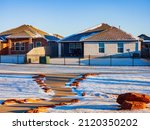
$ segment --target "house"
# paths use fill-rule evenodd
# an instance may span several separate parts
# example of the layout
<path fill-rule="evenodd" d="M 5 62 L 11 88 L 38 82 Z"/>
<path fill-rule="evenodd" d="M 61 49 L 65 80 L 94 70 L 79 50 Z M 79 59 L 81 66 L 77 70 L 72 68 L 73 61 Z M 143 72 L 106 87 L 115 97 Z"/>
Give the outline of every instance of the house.
<path fill-rule="evenodd" d="M 150 37 L 146 36 L 148 35 L 142 34 L 137 37 L 141 38 L 142 42 L 141 45 L 141 57 L 146 58 L 150 58 Z"/>
<path fill-rule="evenodd" d="M 52 57 L 57 57 L 58 55 L 58 45 L 57 41 L 61 38 L 60 37 L 59 35 L 51 35 L 45 32 L 30 25 L 23 25 L 0 33 L 0 55 L 7 55 L 18 54 L 35 55 L 48 55 Z"/>
<path fill-rule="evenodd" d="M 59 43 L 59 56 L 62 57 L 85 57 L 89 55 L 92 55 L 100 57 L 109 56 L 118 56 L 131 57 L 133 54 L 140 55 L 140 44 L 137 38 L 136 38 L 131 35 L 120 29 L 109 25 L 104 23 L 101 24 L 92 28 L 90 28 L 76 34 L 71 35 L 60 40 Z"/>

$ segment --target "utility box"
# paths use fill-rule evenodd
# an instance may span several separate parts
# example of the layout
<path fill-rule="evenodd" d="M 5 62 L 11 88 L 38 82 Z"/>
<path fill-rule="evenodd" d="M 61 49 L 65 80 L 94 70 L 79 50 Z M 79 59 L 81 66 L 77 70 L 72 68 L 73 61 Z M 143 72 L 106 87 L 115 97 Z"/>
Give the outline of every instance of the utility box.
<path fill-rule="evenodd" d="M 40 56 L 40 64 L 50 64 L 50 56 Z"/>

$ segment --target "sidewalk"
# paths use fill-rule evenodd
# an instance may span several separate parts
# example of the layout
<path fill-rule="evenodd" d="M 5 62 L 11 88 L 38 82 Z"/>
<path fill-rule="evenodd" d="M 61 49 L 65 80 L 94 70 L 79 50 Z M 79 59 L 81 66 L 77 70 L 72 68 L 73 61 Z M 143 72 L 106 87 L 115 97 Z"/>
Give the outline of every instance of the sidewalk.
<path fill-rule="evenodd" d="M 65 96 L 73 96 L 76 94 L 72 92 L 71 88 L 65 88 L 65 83 L 69 81 L 70 79 L 74 78 L 80 74 L 48 74 L 46 75 L 46 79 L 45 83 L 49 86 L 55 91 L 55 95 L 53 97 L 50 101 L 43 101 L 39 103 L 33 103 L 19 104 L 7 106 L 0 106 L 0 113 L 9 113 L 7 112 L 15 113 L 19 113 L 26 112 L 26 111 L 39 106 L 45 106 L 55 104 L 66 101 L 70 101 L 71 100 L 67 97 Z"/>

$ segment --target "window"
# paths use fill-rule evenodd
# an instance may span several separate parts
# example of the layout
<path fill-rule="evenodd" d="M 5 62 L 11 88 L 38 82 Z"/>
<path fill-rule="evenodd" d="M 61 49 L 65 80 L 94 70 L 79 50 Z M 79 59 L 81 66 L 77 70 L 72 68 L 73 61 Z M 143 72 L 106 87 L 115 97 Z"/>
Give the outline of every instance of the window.
<path fill-rule="evenodd" d="M 20 43 L 18 42 L 16 43 L 12 43 L 12 50 L 20 51 L 24 51 L 25 49 L 25 43 L 21 43 L 20 41 Z"/>
<path fill-rule="evenodd" d="M 36 47 L 41 47 L 41 42 L 36 42 Z"/>
<path fill-rule="evenodd" d="M 20 45 L 21 44 L 17 43 L 15 45 L 15 50 L 19 51 L 20 49 Z"/>
<path fill-rule="evenodd" d="M 73 53 L 73 50 L 76 48 L 75 43 L 70 43 L 69 46 L 69 53 Z"/>
<path fill-rule="evenodd" d="M 81 49 L 82 48 L 82 44 L 81 43 L 77 43 L 76 45 L 76 49 Z"/>
<path fill-rule="evenodd" d="M 105 53 L 105 47 L 104 43 L 99 43 L 99 53 Z"/>
<path fill-rule="evenodd" d="M 20 50 L 23 50 L 21 51 L 25 50 L 25 43 L 20 43 Z"/>
<path fill-rule="evenodd" d="M 69 43 L 69 53 L 74 53 L 74 51 L 76 51 L 79 50 L 77 51 L 82 50 L 82 43 Z"/>
<path fill-rule="evenodd" d="M 122 43 L 118 43 L 118 53 L 123 53 L 124 49 L 124 44 Z"/>
<path fill-rule="evenodd" d="M 29 46 L 32 50 L 34 47 L 34 43 L 29 44 Z"/>

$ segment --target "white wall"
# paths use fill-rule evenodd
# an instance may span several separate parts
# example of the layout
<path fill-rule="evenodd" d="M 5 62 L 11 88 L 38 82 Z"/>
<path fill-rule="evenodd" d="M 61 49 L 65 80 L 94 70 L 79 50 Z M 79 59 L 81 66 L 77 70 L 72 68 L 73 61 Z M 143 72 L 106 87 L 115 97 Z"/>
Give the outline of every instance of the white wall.
<path fill-rule="evenodd" d="M 99 42 L 84 42 L 84 56 L 89 55 L 93 55 L 106 56 L 111 55 L 122 54 L 123 56 L 123 53 L 128 53 L 127 49 L 131 50 L 129 51 L 131 52 L 135 52 L 136 50 L 136 52 L 140 51 L 140 43 L 138 44 L 138 48 L 136 48 L 136 42 L 124 42 L 124 52 L 122 53 L 118 53 L 118 47 L 117 43 L 119 42 L 103 42 L 105 45 L 105 53 L 99 53 Z"/>

